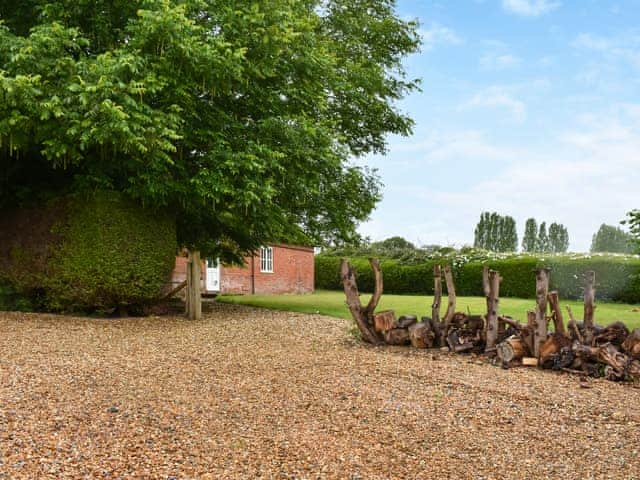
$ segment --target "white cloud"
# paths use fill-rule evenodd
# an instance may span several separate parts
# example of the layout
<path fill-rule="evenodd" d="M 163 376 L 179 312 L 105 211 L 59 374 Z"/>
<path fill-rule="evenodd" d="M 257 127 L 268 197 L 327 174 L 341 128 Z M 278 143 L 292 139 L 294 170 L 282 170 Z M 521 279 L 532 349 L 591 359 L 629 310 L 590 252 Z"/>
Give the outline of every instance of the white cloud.
<path fill-rule="evenodd" d="M 531 17 L 537 17 L 547 13 L 561 6 L 561 3 L 557 1 L 547 0 L 502 0 L 502 4 L 504 9 L 509 12 L 517 15 Z"/>
<path fill-rule="evenodd" d="M 489 52 L 484 54 L 480 58 L 480 64 L 482 68 L 489 70 L 503 70 L 517 66 L 521 63 L 521 59 L 518 57 L 507 53 Z"/>
<path fill-rule="evenodd" d="M 422 39 L 423 44 L 422 46 L 423 50 L 431 50 L 437 45 L 443 44 L 446 45 L 459 45 L 463 43 L 462 39 L 456 32 L 449 28 L 433 22 L 430 27 L 419 29 L 419 33 Z"/>
<path fill-rule="evenodd" d="M 429 163 L 409 167 L 394 165 L 395 170 L 407 168 L 404 183 L 386 188 L 385 200 L 374 214 L 375 223 L 370 226 L 364 225 L 362 230 L 371 232 L 377 240 L 399 233 L 410 240 L 430 243 L 463 245 L 473 242 L 473 229 L 482 211 L 495 211 L 513 216 L 517 221 L 520 237 L 527 217 L 535 217 L 539 221 L 560 222 L 569 229 L 572 251 L 588 251 L 592 235 L 602 223 L 617 225 L 629 209 L 639 207 L 636 172 L 640 171 L 640 104 L 621 104 L 604 111 L 592 112 L 577 116 L 574 124 L 555 138 L 548 138 L 536 147 L 511 147 L 492 142 L 479 131 L 437 133 L 421 142 L 414 142 L 407 150 L 413 152 L 413 158 L 435 159 L 440 172 L 450 172 L 450 179 L 425 189 L 426 180 L 416 173 L 421 165 L 426 178 L 433 173 Z M 473 184 L 461 186 L 457 173 L 462 169 L 483 172 Z"/>
<path fill-rule="evenodd" d="M 640 34 L 634 33 L 628 33 L 615 36 L 606 37 L 587 33 L 580 33 L 574 40 L 571 45 L 576 49 L 599 53 L 607 59 L 611 61 L 620 60 L 630 65 L 635 68 L 640 68 Z"/>
<path fill-rule="evenodd" d="M 514 121 L 519 122 L 523 122 L 526 118 L 526 106 L 524 102 L 518 99 L 504 87 L 496 86 L 492 86 L 474 95 L 468 102 L 461 106 L 461 109 L 476 108 L 495 108 L 507 110 Z"/>

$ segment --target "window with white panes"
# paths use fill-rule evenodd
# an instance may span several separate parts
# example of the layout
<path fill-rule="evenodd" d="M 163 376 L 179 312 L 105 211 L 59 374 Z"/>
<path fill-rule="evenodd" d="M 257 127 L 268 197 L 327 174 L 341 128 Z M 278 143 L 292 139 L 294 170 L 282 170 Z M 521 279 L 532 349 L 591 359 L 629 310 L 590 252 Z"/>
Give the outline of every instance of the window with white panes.
<path fill-rule="evenodd" d="M 261 247 L 260 252 L 260 272 L 273 273 L 273 247 Z"/>

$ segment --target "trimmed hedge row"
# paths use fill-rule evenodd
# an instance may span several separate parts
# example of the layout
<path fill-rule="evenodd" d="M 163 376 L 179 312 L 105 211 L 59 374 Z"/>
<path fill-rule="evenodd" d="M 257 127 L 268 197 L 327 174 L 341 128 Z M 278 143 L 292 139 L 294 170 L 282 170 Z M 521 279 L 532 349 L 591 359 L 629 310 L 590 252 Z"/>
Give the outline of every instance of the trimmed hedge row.
<path fill-rule="evenodd" d="M 462 296 L 484 296 L 482 285 L 482 271 L 484 264 L 500 272 L 503 278 L 500 291 L 502 297 L 535 298 L 535 281 L 534 270 L 539 267 L 551 267 L 550 288 L 558 291 L 561 298 L 576 299 L 582 297 L 583 275 L 585 271 L 592 270 L 596 271 L 597 295 L 598 300 L 619 301 L 629 303 L 640 303 L 640 259 L 631 258 L 600 256 L 588 258 L 577 258 L 569 256 L 554 256 L 549 258 L 521 257 L 497 260 L 477 261 L 465 263 L 452 261 L 457 293 Z M 385 293 L 433 295 L 433 267 L 436 262 L 431 261 L 416 265 L 404 265 L 389 259 L 381 259 Z M 315 258 L 315 272 L 316 289 L 341 290 L 340 270 L 340 258 L 320 255 Z M 372 292 L 374 283 L 373 272 L 365 258 L 355 258 L 350 261 L 356 269 L 359 289 L 364 292 Z"/>
<path fill-rule="evenodd" d="M 163 212 L 146 210 L 116 192 L 99 191 L 90 196 L 69 196 L 39 207 L 6 212 L 0 219 L 0 308 L 35 309 L 54 311 L 74 311 L 110 313 L 116 310 L 125 310 L 134 313 L 157 300 L 173 269 L 177 247 L 175 219 Z"/>

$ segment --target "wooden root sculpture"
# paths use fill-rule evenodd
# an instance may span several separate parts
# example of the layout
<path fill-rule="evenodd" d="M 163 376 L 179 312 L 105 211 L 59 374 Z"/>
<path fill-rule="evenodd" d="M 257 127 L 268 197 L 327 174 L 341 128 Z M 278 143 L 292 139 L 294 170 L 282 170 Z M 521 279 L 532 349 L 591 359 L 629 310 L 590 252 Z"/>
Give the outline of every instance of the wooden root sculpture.
<path fill-rule="evenodd" d="M 373 258 L 369 260 L 375 276 L 375 283 L 374 292 L 366 306 L 361 303 L 354 270 L 347 260 L 343 259 L 341 265 L 341 276 L 347 304 L 365 342 L 375 345 L 385 344 L 383 333 L 376 330 L 376 325 L 374 313 L 383 292 L 383 282 L 379 259 Z"/>

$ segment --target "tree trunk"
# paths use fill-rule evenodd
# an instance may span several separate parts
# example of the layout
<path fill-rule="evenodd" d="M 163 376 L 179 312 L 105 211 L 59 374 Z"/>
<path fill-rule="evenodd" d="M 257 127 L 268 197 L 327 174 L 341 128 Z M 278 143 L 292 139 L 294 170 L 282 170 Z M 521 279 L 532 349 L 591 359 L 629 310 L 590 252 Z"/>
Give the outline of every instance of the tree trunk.
<path fill-rule="evenodd" d="M 595 271 L 587 271 L 584 276 L 585 278 L 584 301 L 584 325 L 585 333 L 584 337 L 586 345 L 593 345 L 594 331 L 594 315 L 595 307 L 594 303 L 595 299 Z"/>
<path fill-rule="evenodd" d="M 444 267 L 444 273 L 448 296 L 448 304 L 447 309 L 444 320 L 444 336 L 448 335 L 449 331 L 449 327 L 455 313 L 456 303 L 456 297 L 455 286 L 452 273 L 451 267 L 448 265 Z"/>
<path fill-rule="evenodd" d="M 535 356 L 535 349 L 534 345 L 535 343 L 536 319 L 536 313 L 532 311 L 527 311 L 527 323 L 526 332 L 524 329 L 522 336 L 525 343 L 531 354 Z"/>
<path fill-rule="evenodd" d="M 361 333 L 363 340 L 374 345 L 379 345 L 384 343 L 383 337 L 375 329 L 374 312 L 383 290 L 382 276 L 378 259 L 370 259 L 370 263 L 375 273 L 375 284 L 374 293 L 365 308 L 361 303 L 354 270 L 347 260 L 343 259 L 341 265 L 341 277 L 348 307 Z"/>
<path fill-rule="evenodd" d="M 507 364 L 512 361 L 520 359 L 527 354 L 527 350 L 525 344 L 519 336 L 514 335 L 510 337 L 496 346 L 497 355 L 503 364 Z"/>
<path fill-rule="evenodd" d="M 547 297 L 553 313 L 552 316 L 554 324 L 554 331 L 566 336 L 566 331 L 563 317 L 559 302 L 559 297 L 557 291 L 551 291 Z"/>
<path fill-rule="evenodd" d="M 547 341 L 547 322 L 546 318 L 547 308 L 547 300 L 549 280 L 549 269 L 543 268 L 536 270 L 536 311 L 534 335 L 534 356 L 540 359 L 540 352 L 541 346 Z"/>
<path fill-rule="evenodd" d="M 499 293 L 500 283 L 502 279 L 498 272 L 492 270 L 488 272 L 488 294 L 486 298 L 487 307 L 486 328 L 485 339 L 486 337 L 486 351 L 493 350 L 496 346 L 499 331 L 498 326 L 499 304 Z"/>
<path fill-rule="evenodd" d="M 416 348 L 431 348 L 434 346 L 435 338 L 435 333 L 431 328 L 430 324 L 426 323 L 417 323 L 412 325 L 408 328 L 410 339 L 412 346 Z"/>

